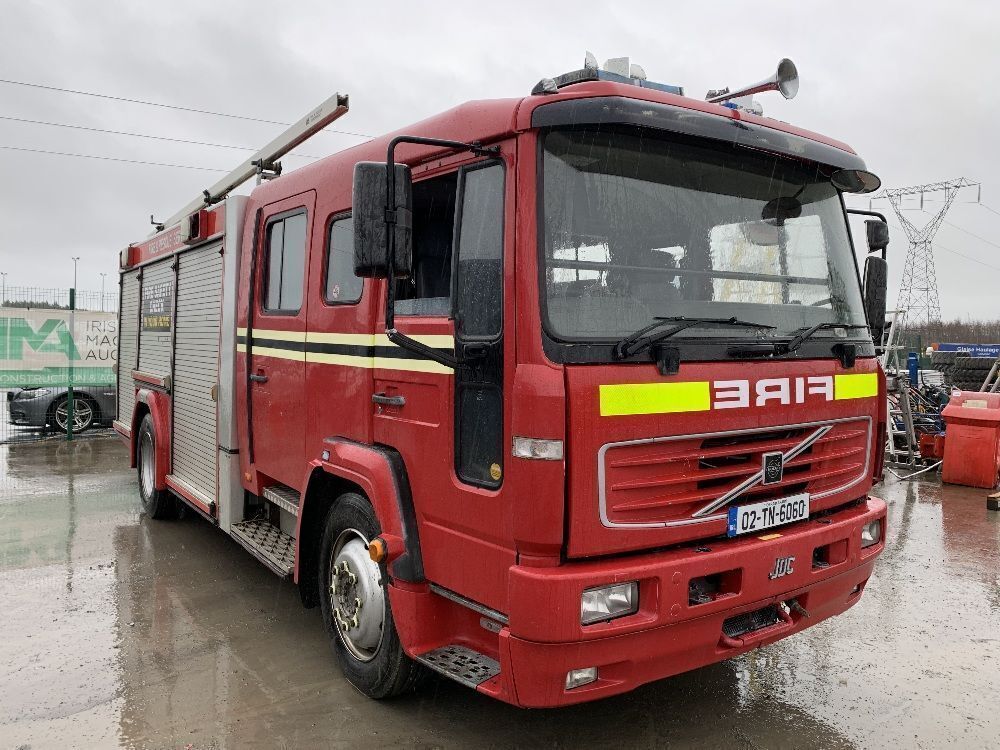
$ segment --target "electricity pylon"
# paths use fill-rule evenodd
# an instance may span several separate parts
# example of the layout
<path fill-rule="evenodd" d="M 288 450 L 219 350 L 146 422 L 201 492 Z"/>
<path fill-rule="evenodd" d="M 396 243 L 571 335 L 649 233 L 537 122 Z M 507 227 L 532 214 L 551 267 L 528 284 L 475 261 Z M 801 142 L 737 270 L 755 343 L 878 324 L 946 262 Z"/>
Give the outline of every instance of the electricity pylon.
<path fill-rule="evenodd" d="M 909 327 L 941 320 L 941 313 L 932 243 L 935 234 L 960 189 L 980 185 L 963 178 L 903 188 L 884 190 L 872 199 L 888 199 L 910 243 L 905 263 L 897 304 L 898 309 L 906 311 L 906 322 Z M 920 209 L 924 207 L 924 194 L 944 191 L 944 199 L 939 209 L 923 227 L 919 228 L 904 215 L 901 203 L 904 196 L 920 194 Z"/>

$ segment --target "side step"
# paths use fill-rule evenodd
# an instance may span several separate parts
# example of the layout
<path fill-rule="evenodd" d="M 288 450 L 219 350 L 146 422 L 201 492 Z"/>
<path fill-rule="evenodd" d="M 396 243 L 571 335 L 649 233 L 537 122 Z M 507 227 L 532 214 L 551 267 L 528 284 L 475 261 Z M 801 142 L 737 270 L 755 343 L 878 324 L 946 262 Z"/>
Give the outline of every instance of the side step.
<path fill-rule="evenodd" d="M 416 660 L 431 669 L 464 685 L 474 688 L 499 674 L 501 670 L 498 662 L 490 657 L 463 646 L 455 644 L 438 648 L 415 657 Z"/>
<path fill-rule="evenodd" d="M 268 501 L 280 508 L 288 512 L 294 516 L 298 516 L 300 496 L 298 492 L 291 488 L 284 485 L 274 485 L 263 489 L 263 497 Z"/>
<path fill-rule="evenodd" d="M 231 526 L 231 534 L 234 539 L 281 578 L 291 578 L 294 569 L 295 557 L 295 539 L 263 519 L 239 521 Z"/>

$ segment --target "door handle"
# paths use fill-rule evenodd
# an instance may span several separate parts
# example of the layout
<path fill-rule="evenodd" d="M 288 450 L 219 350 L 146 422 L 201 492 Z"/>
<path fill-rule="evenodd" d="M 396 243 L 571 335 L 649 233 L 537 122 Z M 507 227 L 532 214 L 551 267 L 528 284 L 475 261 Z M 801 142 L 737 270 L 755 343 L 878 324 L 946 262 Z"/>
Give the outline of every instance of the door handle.
<path fill-rule="evenodd" d="M 392 396 L 388 396 L 383 392 L 372 394 L 372 402 L 381 406 L 386 406 L 403 407 L 406 402 L 405 397 L 400 395 Z"/>
<path fill-rule="evenodd" d="M 266 375 L 257 373 L 258 374 L 250 374 L 249 379 L 254 382 L 262 383 L 266 383 L 268 381 L 268 377 Z"/>

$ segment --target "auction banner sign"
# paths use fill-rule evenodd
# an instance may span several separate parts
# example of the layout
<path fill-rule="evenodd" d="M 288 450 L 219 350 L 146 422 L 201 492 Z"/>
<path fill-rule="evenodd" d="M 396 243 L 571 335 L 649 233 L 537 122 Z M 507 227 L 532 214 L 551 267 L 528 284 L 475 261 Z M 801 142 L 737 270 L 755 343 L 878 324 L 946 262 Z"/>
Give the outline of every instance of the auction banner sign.
<path fill-rule="evenodd" d="M 59 309 L 0 308 L 0 388 L 46 386 L 89 385 L 114 385 L 118 338 L 116 313 L 77 310 L 71 331 L 71 311 Z"/>

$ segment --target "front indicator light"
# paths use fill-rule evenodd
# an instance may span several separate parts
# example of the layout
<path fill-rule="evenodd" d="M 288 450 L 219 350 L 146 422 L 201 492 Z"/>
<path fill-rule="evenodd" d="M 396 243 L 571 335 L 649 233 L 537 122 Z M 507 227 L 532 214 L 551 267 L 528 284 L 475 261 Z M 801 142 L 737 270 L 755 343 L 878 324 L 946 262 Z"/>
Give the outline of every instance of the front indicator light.
<path fill-rule="evenodd" d="M 638 611 L 638 583 L 634 581 L 625 583 L 592 588 L 583 591 L 581 599 L 581 613 L 580 620 L 582 625 L 586 625 L 610 620 L 633 614 Z"/>
<path fill-rule="evenodd" d="M 861 548 L 864 549 L 876 545 L 881 541 L 882 531 L 882 525 L 881 520 L 875 520 L 869 522 L 862 527 L 861 532 Z"/>
<path fill-rule="evenodd" d="M 598 677 L 598 667 L 589 667 L 570 670 L 566 673 L 565 689 L 570 690 L 596 681 Z"/>

